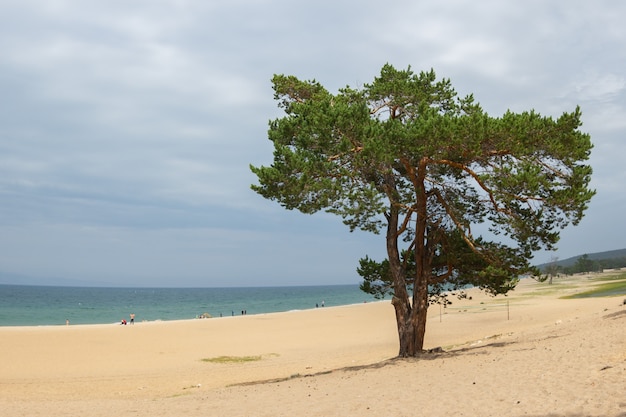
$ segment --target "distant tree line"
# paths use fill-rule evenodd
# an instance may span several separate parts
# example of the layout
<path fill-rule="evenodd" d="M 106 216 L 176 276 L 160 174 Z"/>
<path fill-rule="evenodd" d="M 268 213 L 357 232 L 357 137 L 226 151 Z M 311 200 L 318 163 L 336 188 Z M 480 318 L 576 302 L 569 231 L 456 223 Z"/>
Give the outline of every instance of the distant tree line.
<path fill-rule="evenodd" d="M 574 264 L 568 266 L 560 265 L 556 262 L 546 265 L 542 271 L 550 277 L 552 277 L 560 274 L 571 275 L 578 273 L 601 272 L 606 269 L 618 269 L 626 267 L 626 256 L 602 259 L 592 259 L 586 254 L 578 258 Z"/>

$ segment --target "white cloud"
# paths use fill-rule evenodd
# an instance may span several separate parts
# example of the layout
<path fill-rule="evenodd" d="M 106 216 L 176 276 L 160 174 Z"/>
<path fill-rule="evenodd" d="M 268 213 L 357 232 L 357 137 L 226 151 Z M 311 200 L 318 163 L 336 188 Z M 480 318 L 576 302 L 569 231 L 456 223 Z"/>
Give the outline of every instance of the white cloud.
<path fill-rule="evenodd" d="M 565 95 L 573 95 L 577 100 L 603 102 L 610 101 L 614 99 L 623 92 L 626 87 L 626 80 L 623 75 L 619 75 L 611 73 L 603 74 L 592 73 L 585 76 L 580 79 L 574 81 L 570 91 Z"/>

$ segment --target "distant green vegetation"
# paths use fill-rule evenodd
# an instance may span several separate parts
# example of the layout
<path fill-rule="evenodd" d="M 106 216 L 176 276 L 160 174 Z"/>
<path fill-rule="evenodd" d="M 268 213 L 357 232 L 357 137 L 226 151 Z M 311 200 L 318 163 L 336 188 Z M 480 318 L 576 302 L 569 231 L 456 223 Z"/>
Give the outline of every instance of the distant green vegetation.
<path fill-rule="evenodd" d="M 626 274 L 620 274 L 619 276 L 613 277 L 609 277 L 610 282 L 600 285 L 593 289 L 588 291 L 563 297 L 567 299 L 583 298 L 598 297 L 606 297 L 620 295 L 626 295 Z"/>
<path fill-rule="evenodd" d="M 586 254 L 578 258 L 574 264 L 568 266 L 562 265 L 557 261 L 547 264 L 542 267 L 543 272 L 549 275 L 555 276 L 559 274 L 572 275 L 578 273 L 601 272 L 607 269 L 620 269 L 626 267 L 626 256 L 614 257 L 615 258 L 593 259 L 588 255 Z"/>

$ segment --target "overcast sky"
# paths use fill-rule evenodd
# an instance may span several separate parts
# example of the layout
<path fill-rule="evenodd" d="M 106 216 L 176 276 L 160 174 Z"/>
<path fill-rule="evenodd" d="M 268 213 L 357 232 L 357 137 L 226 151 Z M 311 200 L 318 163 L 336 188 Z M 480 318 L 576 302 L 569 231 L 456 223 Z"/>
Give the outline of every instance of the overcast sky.
<path fill-rule="evenodd" d="M 383 237 L 350 232 L 338 218 L 327 214 L 307 215 L 287 211 L 249 190 L 255 179 L 248 165 L 270 165 L 273 148 L 267 138 L 268 121 L 280 115 L 271 87 L 271 75 L 279 73 L 320 81 L 330 91 L 371 82 L 387 61 L 400 70 L 410 65 L 416 71 L 434 69 L 439 77 L 448 77 L 461 96 L 472 93 L 490 115 L 533 109 L 553 117 L 581 105 L 585 131 L 590 133 L 595 146 L 590 163 L 594 169 L 592 186 L 598 190 L 582 223 L 563 231 L 558 253 L 537 253 L 537 263 L 600 251 L 626 248 L 626 192 L 626 24 L 626 2 L 569 0 L 559 1 L 380 1 L 204 0 L 1 0 L 0 15 L 0 282 L 24 282 L 20 276 L 37 277 L 41 282 L 136 286 L 249 286 L 359 283 L 356 264 L 366 254 L 381 260 L 385 255 Z"/>

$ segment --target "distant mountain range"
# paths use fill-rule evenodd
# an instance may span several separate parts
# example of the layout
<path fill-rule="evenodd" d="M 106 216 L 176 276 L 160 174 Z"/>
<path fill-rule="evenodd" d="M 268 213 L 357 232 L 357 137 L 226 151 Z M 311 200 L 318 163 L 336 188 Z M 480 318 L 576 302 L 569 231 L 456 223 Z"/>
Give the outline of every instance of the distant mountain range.
<path fill-rule="evenodd" d="M 558 259 L 556 263 L 558 266 L 567 267 L 571 266 L 575 264 L 579 258 L 585 255 L 591 260 L 613 259 L 616 258 L 626 258 L 626 247 L 625 249 L 621 249 L 601 252 L 582 254 L 569 258 L 562 260 Z M 552 262 L 548 262 L 536 266 L 540 269 L 552 264 Z"/>

